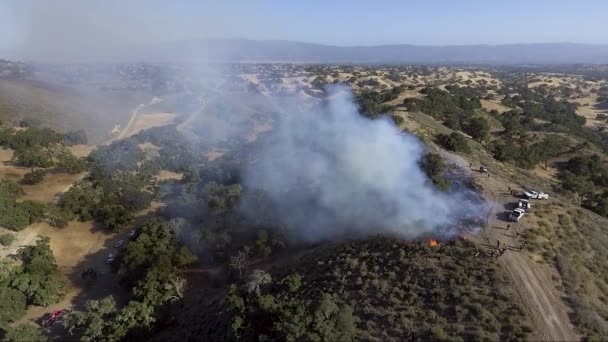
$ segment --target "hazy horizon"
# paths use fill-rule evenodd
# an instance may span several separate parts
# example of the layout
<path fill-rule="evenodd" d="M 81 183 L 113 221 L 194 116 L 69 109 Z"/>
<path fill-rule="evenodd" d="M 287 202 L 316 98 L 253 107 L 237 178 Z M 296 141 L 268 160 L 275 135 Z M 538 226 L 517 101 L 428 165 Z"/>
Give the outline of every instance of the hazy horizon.
<path fill-rule="evenodd" d="M 369 46 L 403 44 L 429 46 L 495 45 L 543 43 L 574 43 L 603 45 L 608 43 L 602 29 L 608 9 L 608 2 L 593 0 L 575 3 L 566 0 L 525 2 L 521 0 L 503 3 L 474 0 L 461 3 L 437 0 L 420 3 L 389 1 L 372 5 L 363 1 L 350 1 L 287 3 L 276 1 L 249 2 L 187 1 L 173 2 L 166 0 L 85 2 L 74 0 L 62 0 L 47 2 L 32 0 L 7 0 L 0 5 L 0 52 L 27 59 L 58 59 L 102 55 L 129 46 L 212 38 L 232 38 L 256 40 L 279 40 L 336 46 Z"/>

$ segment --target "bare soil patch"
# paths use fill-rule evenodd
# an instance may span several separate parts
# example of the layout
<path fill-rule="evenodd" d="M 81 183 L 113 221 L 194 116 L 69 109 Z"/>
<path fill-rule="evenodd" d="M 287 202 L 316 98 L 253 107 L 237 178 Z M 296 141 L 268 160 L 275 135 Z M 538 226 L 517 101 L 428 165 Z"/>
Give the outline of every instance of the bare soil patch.
<path fill-rule="evenodd" d="M 138 145 L 139 149 L 143 151 L 146 156 L 146 159 L 152 159 L 158 156 L 159 154 L 160 147 L 148 142 L 141 144 Z"/>
<path fill-rule="evenodd" d="M 607 124 L 607 120 L 597 120 L 597 116 L 598 114 L 606 112 L 596 108 L 597 102 L 597 98 L 594 96 L 587 96 L 589 97 L 578 98 L 571 101 L 580 105 L 576 110 L 577 114 L 586 118 L 585 126 L 598 127 Z"/>
<path fill-rule="evenodd" d="M 70 185 L 83 177 L 84 173 L 72 175 L 65 173 L 48 173 L 44 178 L 43 182 L 33 185 L 24 185 L 22 186 L 26 194 L 21 199 L 39 201 L 45 203 L 51 203 L 55 201 L 58 195 L 64 191 Z"/>
<path fill-rule="evenodd" d="M 212 147 L 205 155 L 205 159 L 206 157 L 207 161 L 212 161 L 217 159 L 223 156 L 228 151 L 227 149 L 213 148 Z"/>
<path fill-rule="evenodd" d="M 272 126 L 271 123 L 267 122 L 256 122 L 248 136 L 246 137 L 246 141 L 249 143 L 254 142 L 257 138 L 259 134 L 272 130 Z"/>
<path fill-rule="evenodd" d="M 505 106 L 494 100 L 482 100 L 484 99 L 480 100 L 483 109 L 485 109 L 489 111 L 494 110 L 498 111 L 501 114 L 505 112 L 510 110 L 510 108 Z"/>
<path fill-rule="evenodd" d="M 78 144 L 80 145 L 76 145 L 70 146 L 68 147 L 69 151 L 76 157 L 79 158 L 88 156 L 95 147 L 94 145 L 88 145 Z"/>
<path fill-rule="evenodd" d="M 145 114 L 138 114 L 133 123 L 127 128 L 125 134 L 120 138 L 125 138 L 136 134 L 143 130 L 149 129 L 150 128 L 164 126 L 170 124 L 174 120 L 177 115 L 174 113 L 149 113 Z"/>
<path fill-rule="evenodd" d="M 183 176 L 183 174 L 182 173 L 178 173 L 166 170 L 161 170 L 156 177 L 157 180 L 181 180 Z"/>
<path fill-rule="evenodd" d="M 18 181 L 31 170 L 29 168 L 19 167 L 14 165 L 12 161 L 13 151 L 9 149 L 0 148 L 0 176 L 4 179 L 8 179 Z"/>

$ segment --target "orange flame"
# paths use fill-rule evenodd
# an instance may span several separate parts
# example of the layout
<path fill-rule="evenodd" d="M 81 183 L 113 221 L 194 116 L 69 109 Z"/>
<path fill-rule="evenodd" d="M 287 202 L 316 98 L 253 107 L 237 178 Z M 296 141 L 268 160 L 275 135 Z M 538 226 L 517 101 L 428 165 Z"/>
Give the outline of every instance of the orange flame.
<path fill-rule="evenodd" d="M 438 244 L 436 240 L 432 239 L 429 239 L 429 245 L 430 247 L 434 247 L 438 245 L 436 244 Z"/>

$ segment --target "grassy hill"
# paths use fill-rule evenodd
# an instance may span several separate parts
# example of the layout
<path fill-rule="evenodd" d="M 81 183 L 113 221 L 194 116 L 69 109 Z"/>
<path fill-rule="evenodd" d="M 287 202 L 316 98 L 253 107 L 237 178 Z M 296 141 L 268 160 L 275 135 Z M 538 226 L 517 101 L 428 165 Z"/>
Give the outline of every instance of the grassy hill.
<path fill-rule="evenodd" d="M 91 142 L 100 142 L 106 138 L 114 125 L 126 123 L 131 114 L 131 110 L 146 97 L 133 93 L 125 92 L 105 92 L 57 86 L 42 82 L 35 81 L 8 79 L 0 79 L 0 120 L 18 121 L 23 120 L 34 120 L 46 127 L 52 128 L 60 132 L 66 132 L 84 129 Z"/>

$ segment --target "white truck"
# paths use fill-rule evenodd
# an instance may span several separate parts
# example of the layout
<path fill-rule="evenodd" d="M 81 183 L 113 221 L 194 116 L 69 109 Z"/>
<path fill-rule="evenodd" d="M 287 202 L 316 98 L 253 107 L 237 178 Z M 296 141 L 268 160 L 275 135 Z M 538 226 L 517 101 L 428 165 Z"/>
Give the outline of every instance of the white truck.
<path fill-rule="evenodd" d="M 525 210 L 520 208 L 517 208 L 513 210 L 509 216 L 510 221 L 519 222 L 520 220 L 523 216 L 525 212 Z"/>
<path fill-rule="evenodd" d="M 531 205 L 529 200 L 524 199 L 520 199 L 518 202 L 518 208 L 521 208 L 527 211 L 528 210 L 530 209 Z"/>
<path fill-rule="evenodd" d="M 527 198 L 532 199 L 540 199 L 538 200 L 548 199 L 549 197 L 549 195 L 545 193 L 536 191 L 534 190 L 530 190 L 528 191 L 524 191 L 524 194 Z"/>

